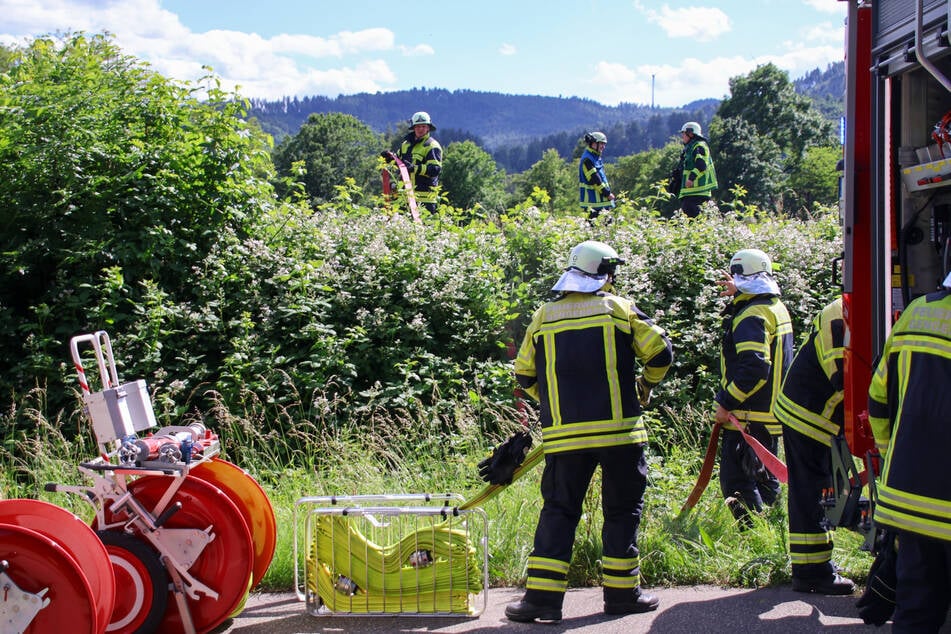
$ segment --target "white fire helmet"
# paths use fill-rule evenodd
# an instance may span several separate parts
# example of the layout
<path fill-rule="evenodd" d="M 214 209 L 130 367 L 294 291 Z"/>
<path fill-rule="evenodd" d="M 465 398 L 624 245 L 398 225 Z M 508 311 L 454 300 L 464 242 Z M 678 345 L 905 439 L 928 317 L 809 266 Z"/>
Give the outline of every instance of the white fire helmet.
<path fill-rule="evenodd" d="M 625 263 L 613 248 L 602 242 L 590 240 L 578 244 L 571 249 L 568 260 L 568 265 L 563 274 L 552 288 L 553 291 L 567 292 L 569 291 L 591 293 L 600 290 L 608 280 L 609 275 L 614 275 L 617 265 Z"/>

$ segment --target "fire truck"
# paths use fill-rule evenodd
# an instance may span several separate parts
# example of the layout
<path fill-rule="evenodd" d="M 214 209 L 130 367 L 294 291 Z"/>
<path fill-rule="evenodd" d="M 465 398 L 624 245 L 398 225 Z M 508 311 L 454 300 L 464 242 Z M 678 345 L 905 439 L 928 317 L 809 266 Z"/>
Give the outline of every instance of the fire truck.
<path fill-rule="evenodd" d="M 872 548 L 874 533 L 869 505 L 874 503 L 874 478 L 878 467 L 873 438 L 867 420 L 868 387 L 875 364 L 894 321 L 912 299 L 938 289 L 951 266 L 951 13 L 949 0 L 847 0 L 845 60 L 846 95 L 840 205 L 844 242 L 841 275 L 844 317 L 848 333 L 844 356 L 845 443 L 833 447 L 834 489 L 827 500 L 826 514 L 833 525 L 846 526 L 866 533 L 866 545 Z M 865 462 L 865 470 L 858 474 L 853 457 Z M 863 484 L 868 486 L 868 495 L 863 495 Z"/>

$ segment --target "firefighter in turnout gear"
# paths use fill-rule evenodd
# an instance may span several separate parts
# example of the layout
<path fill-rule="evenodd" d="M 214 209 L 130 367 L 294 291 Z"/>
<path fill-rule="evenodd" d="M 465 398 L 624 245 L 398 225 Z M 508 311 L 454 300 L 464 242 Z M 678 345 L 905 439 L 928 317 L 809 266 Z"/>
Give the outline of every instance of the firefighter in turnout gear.
<path fill-rule="evenodd" d="M 505 607 L 508 619 L 523 622 L 560 620 L 575 532 L 582 513 L 582 504 L 594 472 L 600 465 L 601 477 L 604 611 L 609 614 L 637 613 L 655 610 L 659 599 L 641 589 L 637 537 L 647 480 L 645 449 L 648 433 L 640 417 L 653 389 L 665 376 L 673 360 L 671 344 L 664 330 L 655 324 L 628 299 L 613 294 L 616 267 L 623 262 L 613 248 L 598 241 L 585 241 L 571 249 L 567 268 L 552 289 L 561 295 L 534 311 L 515 362 L 516 379 L 527 394 L 539 402 L 545 463 L 541 484 L 543 503 L 528 563 L 527 589 L 522 600 Z"/>
<path fill-rule="evenodd" d="M 721 382 L 715 397 L 716 405 L 714 419 L 723 426 L 720 453 L 719 479 L 722 493 L 734 515 L 744 527 L 749 525 L 748 510 L 762 511 L 764 505 L 773 505 L 781 491 L 778 479 L 766 469 L 730 418 L 731 413 L 746 430 L 773 454 L 777 453 L 781 426 L 772 413 L 773 404 L 780 392 L 781 384 L 793 357 L 794 347 L 791 321 L 787 309 L 780 299 L 780 290 L 772 275 L 772 262 L 765 253 L 757 249 L 745 249 L 735 253 L 719 284 L 725 288 L 720 295 L 732 297 L 730 303 L 725 307 L 720 359 Z"/>
<path fill-rule="evenodd" d="M 792 586 L 794 591 L 836 595 L 853 594 L 856 585 L 849 579 L 839 576 L 832 561 L 833 534 L 824 520 L 824 511 L 819 502 L 825 489 L 832 487 L 831 439 L 843 433 L 844 414 L 843 397 L 843 352 L 845 332 L 841 297 L 824 307 L 814 319 L 807 339 L 799 349 L 785 378 L 781 392 L 773 407 L 773 413 L 783 425 L 782 431 L 788 470 L 788 496 L 789 547 L 792 570 Z"/>
<path fill-rule="evenodd" d="M 410 130 L 403 139 L 398 151 L 397 155 L 407 166 L 417 202 L 431 213 L 435 213 L 437 207 L 439 178 L 442 165 L 442 147 L 430 134 L 436 130 L 428 112 L 421 112 L 414 113 L 410 121 Z"/>
<path fill-rule="evenodd" d="M 700 123 L 695 122 L 686 122 L 681 129 L 681 137 L 684 147 L 680 157 L 681 185 L 678 195 L 682 211 L 689 217 L 699 216 L 701 205 L 711 198 L 712 193 L 718 186 L 714 163 L 707 140 L 702 136 Z"/>
<path fill-rule="evenodd" d="M 585 134 L 584 140 L 586 147 L 579 160 L 579 197 L 582 210 L 587 212 L 589 220 L 597 218 L 602 211 L 613 209 L 615 197 L 611 190 L 605 173 L 602 155 L 607 143 L 606 135 L 598 131 Z"/>
<path fill-rule="evenodd" d="M 948 453 L 951 446 L 951 278 L 948 274 L 941 290 L 918 298 L 910 303 L 891 329 L 869 387 L 869 421 L 883 462 L 874 514 L 875 524 L 897 534 L 896 590 L 892 632 L 937 633 L 946 619 L 951 599 L 951 483 L 947 471 Z"/>

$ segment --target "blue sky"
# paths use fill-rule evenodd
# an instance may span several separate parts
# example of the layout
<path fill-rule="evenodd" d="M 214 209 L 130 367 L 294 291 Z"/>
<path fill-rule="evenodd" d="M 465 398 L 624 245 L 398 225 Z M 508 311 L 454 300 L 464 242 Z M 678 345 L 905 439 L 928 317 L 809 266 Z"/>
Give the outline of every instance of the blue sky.
<path fill-rule="evenodd" d="M 721 98 L 729 94 L 729 79 L 770 61 L 788 72 L 792 79 L 842 59 L 846 2 L 839 0 L 487 0 L 446 0 L 424 3 L 351 0 L 0 0 L 0 44 L 23 44 L 33 37 L 67 31 L 110 32 L 124 52 L 145 60 L 165 76 L 192 82 L 203 75 L 202 66 L 211 66 L 227 89 L 236 88 L 243 96 L 274 99 L 284 96 L 327 95 L 425 88 L 465 89 L 520 94 L 585 97 L 611 106 L 621 102 L 677 107 L 701 98 Z"/>

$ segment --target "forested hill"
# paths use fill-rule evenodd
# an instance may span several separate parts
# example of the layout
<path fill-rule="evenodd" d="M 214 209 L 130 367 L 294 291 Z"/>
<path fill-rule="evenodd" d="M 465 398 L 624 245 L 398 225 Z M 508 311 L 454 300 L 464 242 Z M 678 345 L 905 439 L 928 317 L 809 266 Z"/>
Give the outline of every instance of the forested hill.
<path fill-rule="evenodd" d="M 620 125 L 655 123 L 673 114 L 678 128 L 686 115 L 709 121 L 719 102 L 714 99 L 699 101 L 680 108 L 652 108 L 648 105 L 621 104 L 617 106 L 607 106 L 589 99 L 506 94 L 474 91 L 417 88 L 410 90 L 370 94 L 341 95 L 335 98 L 317 96 L 270 101 L 252 100 L 251 116 L 256 117 L 264 129 L 278 140 L 288 134 L 295 134 L 311 113 L 341 112 L 352 115 L 378 132 L 395 131 L 405 132 L 408 119 L 413 112 L 424 110 L 430 113 L 438 129 L 437 137 L 444 146 L 455 140 L 470 138 L 494 153 L 511 146 L 522 145 L 554 135 L 569 134 L 573 148 L 583 131 L 599 129 L 606 131 Z M 643 147 L 664 145 L 671 133 L 666 124 Z M 613 138 L 610 145 L 622 155 L 622 139 Z"/>
<path fill-rule="evenodd" d="M 810 97 L 826 118 L 836 121 L 844 114 L 845 77 L 844 62 L 839 62 L 830 66 L 824 71 L 817 68 L 793 82 L 795 88 L 800 94 Z"/>
<path fill-rule="evenodd" d="M 278 141 L 287 135 L 295 134 L 311 113 L 339 112 L 352 115 L 377 132 L 404 132 L 410 114 L 420 110 L 429 111 L 438 129 L 437 137 L 444 147 L 454 141 L 471 139 L 490 152 L 498 163 L 510 172 L 526 170 L 547 148 L 556 148 L 562 156 L 570 157 L 584 131 L 600 129 L 610 138 L 606 154 L 608 160 L 665 145 L 686 120 L 695 120 L 708 123 L 720 104 L 720 98 L 702 99 L 674 109 L 624 103 L 617 106 L 606 106 L 590 99 L 518 95 L 462 90 L 416 88 L 409 90 L 370 94 L 341 95 L 335 98 L 316 96 L 269 101 L 253 99 L 250 114 Z M 828 117 L 837 118 L 841 111 L 844 82 L 844 63 L 830 65 L 824 72 L 818 69 L 793 82 L 798 90 L 814 99 Z"/>
<path fill-rule="evenodd" d="M 479 136 L 493 148 L 513 139 L 522 139 L 541 136 L 566 129 L 591 126 L 603 127 L 619 122 L 648 118 L 651 107 L 626 104 L 615 107 L 606 106 L 594 101 L 575 97 L 564 98 L 472 91 L 417 88 L 403 91 L 369 94 L 342 95 L 335 98 L 318 96 L 286 99 L 276 102 L 253 101 L 253 113 L 276 129 L 268 131 L 277 136 L 287 133 L 294 133 L 310 113 L 341 112 L 353 115 L 377 131 L 382 131 L 398 125 L 402 128 L 414 111 L 424 110 L 431 114 L 438 128 L 467 130 Z"/>

